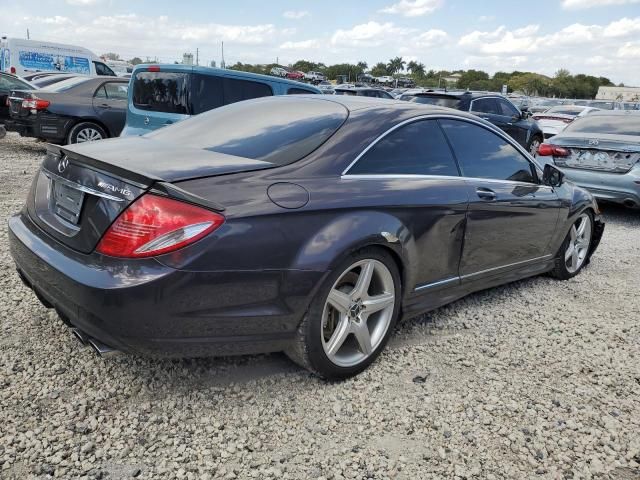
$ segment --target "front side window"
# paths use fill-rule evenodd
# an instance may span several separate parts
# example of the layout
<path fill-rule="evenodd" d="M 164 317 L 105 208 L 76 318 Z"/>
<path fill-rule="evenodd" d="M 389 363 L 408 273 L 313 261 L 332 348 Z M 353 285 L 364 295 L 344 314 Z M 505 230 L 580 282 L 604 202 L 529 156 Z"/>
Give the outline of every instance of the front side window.
<path fill-rule="evenodd" d="M 168 72 L 143 72 L 136 73 L 133 83 L 133 104 L 136 108 L 151 111 L 180 114 L 190 114 L 189 103 L 189 79 L 190 75 L 186 73 Z"/>
<path fill-rule="evenodd" d="M 244 100 L 269 96 L 273 96 L 273 92 L 270 86 L 264 83 L 252 81 L 229 78 L 224 78 L 224 105 Z"/>
<path fill-rule="evenodd" d="M 504 116 L 512 117 L 516 116 L 520 116 L 520 112 L 509 102 L 505 100 L 501 99 L 497 101 L 501 110 L 501 114 Z"/>
<path fill-rule="evenodd" d="M 448 119 L 439 121 L 450 142 L 463 174 L 467 177 L 537 183 L 531 163 L 513 146 L 497 134 L 478 125 L 462 121 Z"/>
<path fill-rule="evenodd" d="M 103 63 L 99 62 L 94 62 L 96 73 L 97 75 L 104 76 L 115 76 L 115 74 L 108 66 Z"/>
<path fill-rule="evenodd" d="M 402 174 L 425 175 L 459 176 L 458 169 L 450 148 L 441 129 L 435 120 L 415 121 L 392 132 L 378 142 L 349 170 L 348 174 Z"/>
<path fill-rule="evenodd" d="M 471 111 L 481 113 L 493 114 L 500 115 L 501 113 L 498 107 L 496 100 L 492 98 L 481 98 L 472 101 L 471 107 Z"/>

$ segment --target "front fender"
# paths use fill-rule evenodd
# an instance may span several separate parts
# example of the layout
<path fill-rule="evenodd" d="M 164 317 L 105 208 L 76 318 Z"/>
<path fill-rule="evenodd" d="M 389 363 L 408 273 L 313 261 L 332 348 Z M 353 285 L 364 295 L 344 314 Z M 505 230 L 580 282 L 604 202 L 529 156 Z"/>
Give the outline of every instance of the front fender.
<path fill-rule="evenodd" d="M 409 284 L 413 277 L 408 267 L 417 264 L 417 253 L 414 239 L 408 228 L 396 217 L 387 213 L 372 211 L 360 211 L 342 215 L 334 218 L 313 234 L 310 238 L 301 248 L 296 257 L 293 268 L 313 270 L 331 270 L 349 254 L 362 248 L 375 245 L 390 249 L 399 257 L 405 272 L 404 285 Z"/>

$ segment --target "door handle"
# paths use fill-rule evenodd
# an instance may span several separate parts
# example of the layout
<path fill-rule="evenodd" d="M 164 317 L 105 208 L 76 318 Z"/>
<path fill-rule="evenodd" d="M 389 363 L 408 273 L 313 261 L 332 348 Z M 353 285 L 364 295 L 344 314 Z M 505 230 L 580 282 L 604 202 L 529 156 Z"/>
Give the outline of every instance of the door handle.
<path fill-rule="evenodd" d="M 106 104 L 100 104 L 99 107 L 105 109 L 110 109 L 111 107 L 110 105 Z"/>
<path fill-rule="evenodd" d="M 477 195 L 480 199 L 485 200 L 491 201 L 496 199 L 496 194 L 493 190 L 486 188 L 482 187 L 478 187 L 476 190 Z"/>

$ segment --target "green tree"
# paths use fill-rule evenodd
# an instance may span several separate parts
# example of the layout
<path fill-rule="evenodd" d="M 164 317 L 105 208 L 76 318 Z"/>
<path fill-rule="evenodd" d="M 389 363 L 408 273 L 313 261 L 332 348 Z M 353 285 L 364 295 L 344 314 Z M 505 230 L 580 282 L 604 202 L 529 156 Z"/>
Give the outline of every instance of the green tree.
<path fill-rule="evenodd" d="M 129 63 L 133 65 L 137 65 L 143 63 L 142 59 L 138 57 L 135 57 L 130 60 L 129 59 Z"/>
<path fill-rule="evenodd" d="M 471 69 L 461 73 L 461 76 L 457 82 L 456 86 L 460 88 L 469 89 L 480 90 L 484 90 L 490 84 L 486 82 L 489 80 L 489 76 L 486 72 L 478 70 Z"/>
<path fill-rule="evenodd" d="M 425 76 L 425 65 L 422 63 L 414 61 L 411 61 L 407 63 L 407 68 L 411 73 L 414 77 L 420 78 Z"/>
<path fill-rule="evenodd" d="M 393 75 L 401 71 L 403 71 L 406 63 L 402 58 L 403 57 L 397 57 L 390 59 L 390 60 L 387 65 L 387 71 L 392 75 Z"/>
<path fill-rule="evenodd" d="M 371 70 L 371 75 L 377 77 L 389 75 L 389 70 L 388 72 L 387 65 L 381 62 L 376 63 Z"/>

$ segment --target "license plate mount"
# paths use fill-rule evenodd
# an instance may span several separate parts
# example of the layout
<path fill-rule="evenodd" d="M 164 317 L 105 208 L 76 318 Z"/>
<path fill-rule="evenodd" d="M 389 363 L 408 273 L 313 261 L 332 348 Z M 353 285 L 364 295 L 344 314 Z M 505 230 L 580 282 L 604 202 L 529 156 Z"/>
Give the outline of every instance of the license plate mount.
<path fill-rule="evenodd" d="M 85 193 L 69 186 L 61 182 L 53 181 L 52 189 L 54 194 L 53 197 L 53 209 L 55 214 L 70 223 L 77 225 L 79 221 L 85 195 Z"/>

